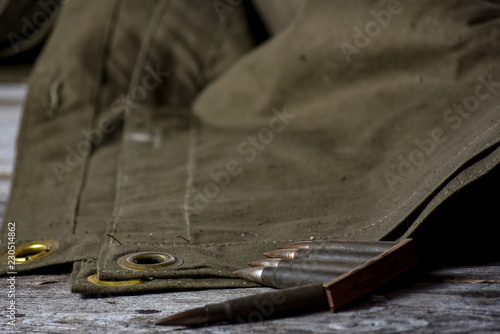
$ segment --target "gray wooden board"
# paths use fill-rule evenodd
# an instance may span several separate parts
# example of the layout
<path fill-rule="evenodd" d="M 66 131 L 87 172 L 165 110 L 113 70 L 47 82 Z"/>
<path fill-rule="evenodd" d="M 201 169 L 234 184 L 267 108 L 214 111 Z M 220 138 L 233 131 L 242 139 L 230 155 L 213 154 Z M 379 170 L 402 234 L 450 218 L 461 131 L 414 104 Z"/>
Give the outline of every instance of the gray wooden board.
<path fill-rule="evenodd" d="M 150 294 L 131 296 L 103 296 L 99 298 L 89 298 L 71 293 L 68 273 L 56 275 L 17 275 L 16 280 L 16 303 L 17 315 L 14 328 L 7 323 L 7 290 L 8 286 L 7 277 L 0 277 L 0 333 L 157 333 L 169 332 L 196 333 L 349 333 L 473 333 L 500 332 L 500 262 L 476 266 L 442 268 L 428 272 L 409 275 L 347 309 L 334 314 L 326 312 L 304 316 L 246 324 L 213 326 L 194 329 L 170 328 L 158 327 L 154 325 L 157 320 L 183 310 L 229 299 L 267 291 L 266 288 L 213 290 Z M 15 130 L 18 117 L 13 117 L 12 100 L 3 105 L 0 97 L 0 133 L 5 134 L 2 138 L 0 188 L 0 219 L 6 203 L 13 156 L 9 153 L 14 145 Z"/>
<path fill-rule="evenodd" d="M 326 312 L 304 316 L 246 324 L 212 326 L 195 329 L 182 329 L 184 333 L 374 333 L 463 333 L 500 332 L 500 262 L 476 267 L 459 267 L 438 270 L 407 277 L 345 310 L 334 314 Z M 3 322 L 0 326 L 0 330 L 12 333 L 145 333 L 178 332 L 180 327 L 168 328 L 154 326 L 155 321 L 185 309 L 269 290 L 263 288 L 253 289 L 213 290 L 151 294 L 131 296 L 104 296 L 100 298 L 87 298 L 70 292 L 67 274 L 55 275 L 16 276 L 16 305 L 18 312 L 15 329 Z M 5 314 L 7 305 L 3 302 L 0 312 Z M 2 296 L 6 295 L 5 284 L 2 284 Z"/>

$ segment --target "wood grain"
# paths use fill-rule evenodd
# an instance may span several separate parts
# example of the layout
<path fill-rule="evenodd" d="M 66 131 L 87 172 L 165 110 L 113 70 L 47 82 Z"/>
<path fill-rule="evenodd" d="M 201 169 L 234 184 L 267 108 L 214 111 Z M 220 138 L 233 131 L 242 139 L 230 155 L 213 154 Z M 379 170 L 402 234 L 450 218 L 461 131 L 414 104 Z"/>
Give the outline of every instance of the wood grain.
<path fill-rule="evenodd" d="M 451 281 L 456 277 L 485 280 L 497 280 L 500 275 L 500 262 L 481 266 L 447 268 L 407 277 L 345 310 L 335 313 L 324 312 L 305 316 L 249 324 L 223 325 L 185 330 L 181 333 L 376 333 L 473 333 L 500 332 L 500 283 L 469 283 Z M 49 275 L 17 276 L 17 302 L 18 310 L 17 326 L 15 330 L 4 323 L 0 324 L 0 332 L 19 333 L 66 333 L 70 331 L 78 333 L 156 333 L 179 330 L 179 328 L 158 328 L 153 324 L 160 319 L 180 311 L 210 303 L 271 290 L 262 288 L 256 289 L 212 290 L 188 292 L 163 293 L 132 296 L 103 296 L 99 298 L 87 298 L 71 293 L 67 274 Z M 5 313 L 5 305 L 1 305 L 0 313 Z M 2 283 L 2 297 L 5 290 Z"/>

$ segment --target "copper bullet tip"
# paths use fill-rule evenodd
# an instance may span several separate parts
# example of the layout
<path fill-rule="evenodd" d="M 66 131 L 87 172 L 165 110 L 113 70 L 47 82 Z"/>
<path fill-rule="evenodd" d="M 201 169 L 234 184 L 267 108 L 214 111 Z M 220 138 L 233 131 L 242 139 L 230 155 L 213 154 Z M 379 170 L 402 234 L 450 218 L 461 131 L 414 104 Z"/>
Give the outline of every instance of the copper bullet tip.
<path fill-rule="evenodd" d="M 269 259 L 265 259 L 254 261 L 249 263 L 249 266 L 256 267 L 277 267 L 281 259 L 277 258 L 271 258 Z"/>
<path fill-rule="evenodd" d="M 280 249 L 278 250 L 271 251 L 263 254 L 266 255 L 264 256 L 271 258 L 291 259 L 294 259 L 296 255 L 297 251 L 297 249 Z"/>
<path fill-rule="evenodd" d="M 262 284 L 262 276 L 263 270 L 266 268 L 262 267 L 255 267 L 253 268 L 248 268 L 239 270 L 234 272 L 233 274 L 243 279 L 253 282 L 257 283 Z"/>

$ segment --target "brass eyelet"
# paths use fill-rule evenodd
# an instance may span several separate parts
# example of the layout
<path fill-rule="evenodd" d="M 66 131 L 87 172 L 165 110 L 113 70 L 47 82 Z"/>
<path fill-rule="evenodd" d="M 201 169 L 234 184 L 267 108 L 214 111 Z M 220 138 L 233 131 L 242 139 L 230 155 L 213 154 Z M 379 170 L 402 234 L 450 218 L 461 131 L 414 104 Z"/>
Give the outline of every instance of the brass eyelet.
<path fill-rule="evenodd" d="M 87 281 L 91 283 L 96 285 L 107 286 L 129 286 L 141 284 L 146 283 L 152 280 L 153 279 L 143 279 L 119 280 L 101 280 L 97 278 L 97 274 L 94 274 L 87 277 Z"/>
<path fill-rule="evenodd" d="M 175 257 L 167 253 L 151 252 L 139 252 L 125 255 L 121 257 L 117 260 L 117 263 L 120 267 L 131 270 L 144 271 L 150 271 L 166 269 L 171 269 L 179 266 L 183 264 L 183 260 Z"/>
<path fill-rule="evenodd" d="M 16 245 L 15 250 L 10 250 L 5 252 L 2 256 L 1 262 L 4 264 L 8 264 L 9 256 L 15 256 L 15 265 L 23 264 L 41 259 L 46 257 L 50 255 L 56 251 L 60 248 L 60 243 L 56 240 L 42 240 Z"/>

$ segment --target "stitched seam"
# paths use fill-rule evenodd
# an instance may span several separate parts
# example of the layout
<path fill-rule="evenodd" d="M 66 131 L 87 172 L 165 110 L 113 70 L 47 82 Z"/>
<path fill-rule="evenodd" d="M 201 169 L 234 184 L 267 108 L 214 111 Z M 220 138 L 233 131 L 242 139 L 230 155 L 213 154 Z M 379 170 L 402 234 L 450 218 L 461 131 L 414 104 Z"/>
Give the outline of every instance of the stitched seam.
<path fill-rule="evenodd" d="M 184 200 L 184 216 L 188 240 L 191 240 L 191 228 L 190 215 L 191 211 L 190 204 L 194 175 L 197 127 L 193 125 L 195 121 L 191 114 L 188 153 L 188 159 L 186 167 L 187 172 L 186 179 L 186 190 Z M 215 58 L 219 50 L 223 35 L 229 19 L 219 20 L 214 37 L 209 47 L 200 72 L 197 78 L 197 86 L 201 88 L 203 80 L 203 74 L 210 69 L 210 61 Z M 116 196 L 120 198 L 116 202 L 116 211 L 114 216 L 111 220 L 111 234 L 116 233 L 118 223 L 122 212 L 121 208 L 122 204 L 122 199 L 120 195 Z M 141 54 L 142 60 L 136 64 L 142 64 L 145 60 L 152 41 L 155 29 L 148 36 L 147 46 L 141 48 Z M 128 164 L 125 152 L 128 151 L 127 147 L 122 147 L 123 153 L 122 173 L 119 179 L 122 181 L 128 174 Z M 104 263 L 104 268 L 110 263 L 110 250 L 113 240 L 110 238 Z M 157 14 L 155 27 L 165 18 L 162 15 L 166 7 L 165 4 L 161 10 L 155 11 Z M 142 68 L 136 66 L 136 76 L 131 80 L 131 84 L 137 81 Z M 214 66 L 214 61 L 211 65 Z"/>
<path fill-rule="evenodd" d="M 124 246 L 130 246 L 128 245 L 139 246 L 150 246 L 173 247 L 210 247 L 214 246 L 221 247 L 230 247 L 239 245 L 254 244 L 278 244 L 282 242 L 284 243 L 287 242 L 291 242 L 288 240 L 284 241 L 269 241 L 243 242 L 239 243 L 237 242 L 231 243 L 217 244 L 219 243 L 209 244 L 169 244 L 147 243 L 138 243 L 124 244 Z"/>
<path fill-rule="evenodd" d="M 183 213 L 186 226 L 187 239 L 191 241 L 191 223 L 190 219 L 191 213 L 191 196 L 193 192 L 192 190 L 194 181 L 195 157 L 196 147 L 197 129 L 194 118 L 190 112 L 188 155 L 188 160 L 186 166 L 186 187 L 183 206 Z M 227 24 L 226 25 L 227 20 L 219 20 L 214 37 L 209 47 L 201 68 L 196 80 L 197 89 L 201 88 L 203 85 L 204 74 L 210 70 L 210 64 L 211 60 L 215 59 L 220 47 L 220 43 Z M 216 62 L 212 61 L 212 68 Z"/>
<path fill-rule="evenodd" d="M 104 64 L 109 58 L 109 44 L 113 37 L 116 28 L 119 9 L 122 2 L 117 0 L 113 2 L 111 10 L 111 16 L 107 24 L 106 31 L 101 42 L 102 48 L 100 52 L 99 63 L 95 75 L 97 83 L 95 87 L 93 104 L 94 108 L 94 111 L 90 121 L 90 126 L 96 123 L 98 111 L 103 107 L 99 103 L 102 97 L 102 89 L 103 84 L 102 75 L 104 71 Z M 74 209 L 74 215 L 72 218 L 72 234 L 75 234 L 77 223 L 77 218 L 83 194 L 87 181 L 91 158 L 91 154 L 84 155 L 83 169 L 80 181 L 80 184 L 76 198 Z"/>
<path fill-rule="evenodd" d="M 352 236 L 366 230 L 382 225 L 387 219 L 388 215 L 385 216 L 377 222 L 350 233 L 344 234 L 342 237 Z M 419 191 L 431 182 L 427 179 L 427 181 L 419 186 L 409 198 L 396 209 L 392 211 L 394 214 L 404 207 L 411 199 L 419 193 Z M 459 159 L 463 154 L 466 149 L 467 149 L 481 137 L 476 136 L 476 138 L 470 141 L 459 153 L 455 155 L 455 161 Z M 496 123 L 491 126 L 483 132 L 483 134 L 489 132 L 498 125 Z M 485 144 L 485 147 L 489 147 L 491 144 L 496 142 L 496 139 Z"/>
<path fill-rule="evenodd" d="M 186 225 L 187 239 L 191 241 L 191 230 L 190 217 L 191 213 L 190 200 L 193 184 L 193 179 L 195 160 L 194 154 L 195 150 L 196 142 L 196 129 L 195 125 L 190 127 L 189 134 L 188 162 L 186 167 L 187 171 L 186 184 L 186 188 L 184 200 L 184 217 Z"/>
<path fill-rule="evenodd" d="M 144 63 L 154 35 L 161 20 L 163 12 L 165 11 L 167 2 L 165 1 L 161 1 L 156 5 L 154 14 L 151 20 L 150 26 L 148 27 L 148 31 L 145 37 L 147 42 L 142 46 L 137 60 L 132 78 L 130 82 L 129 91 L 135 87 L 139 80 L 142 69 Z M 122 201 L 123 197 L 121 195 L 123 192 L 124 181 L 128 174 L 127 145 L 125 139 L 122 143 L 121 164 L 122 168 L 119 170 L 117 180 L 117 190 L 116 199 L 114 207 L 114 216 L 110 219 L 111 229 L 110 233 L 115 234 L 117 226 L 122 213 Z M 106 257 L 103 266 L 105 267 L 109 264 L 110 258 L 110 249 L 112 246 L 113 238 L 108 238 L 110 239 L 108 244 Z M 123 137 L 126 137 L 127 133 L 125 128 L 123 132 Z"/>
<path fill-rule="evenodd" d="M 286 239 L 288 240 L 272 241 L 252 241 L 240 242 L 224 243 L 218 244 L 220 243 L 208 244 L 170 244 L 148 243 L 131 243 L 123 244 L 123 246 L 151 246 L 172 247 L 209 247 L 213 246 L 220 247 L 229 247 L 241 245 L 260 244 L 273 244 L 288 243 L 296 241 L 303 241 L 303 239 L 297 240 L 299 239 Z M 336 236 L 326 236 L 319 239 L 314 240 L 326 240 L 330 238 L 334 238 Z"/>

